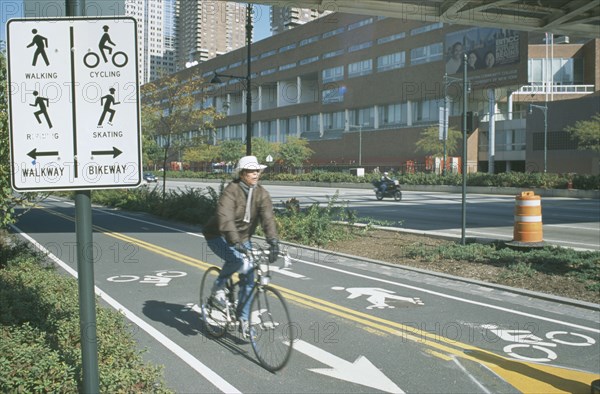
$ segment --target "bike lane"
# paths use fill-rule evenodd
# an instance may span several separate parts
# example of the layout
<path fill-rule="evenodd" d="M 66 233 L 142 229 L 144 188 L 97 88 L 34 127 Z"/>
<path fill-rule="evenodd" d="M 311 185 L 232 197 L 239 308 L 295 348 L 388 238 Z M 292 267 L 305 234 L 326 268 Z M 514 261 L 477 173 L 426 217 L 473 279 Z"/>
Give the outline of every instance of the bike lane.
<path fill-rule="evenodd" d="M 98 228 L 118 227 L 120 232 L 101 233 L 108 241 L 100 241 L 97 234 L 94 239 L 105 252 L 96 263 L 96 283 L 108 293 L 113 294 L 136 315 L 157 328 L 176 344 L 207 364 L 213 364 L 226 381 L 241 384 L 245 391 L 292 391 L 299 390 L 336 392 L 343 391 L 348 384 L 391 392 L 407 391 L 464 392 L 483 387 L 492 392 L 512 387 L 519 391 L 530 392 L 539 387 L 545 392 L 556 391 L 579 392 L 594 371 L 587 362 L 582 365 L 562 353 L 554 363 L 534 364 L 522 360 L 510 361 L 503 352 L 502 334 L 506 337 L 505 330 L 527 330 L 540 337 L 554 331 L 566 331 L 558 322 L 544 321 L 544 328 L 535 328 L 531 322 L 537 319 L 533 316 L 513 315 L 509 310 L 522 301 L 516 301 L 505 311 L 456 300 L 465 296 L 464 288 L 455 295 L 449 294 L 445 282 L 424 290 L 423 284 L 432 280 L 427 274 L 421 279 L 406 279 L 406 274 L 396 268 L 376 266 L 370 263 L 351 261 L 328 254 L 310 256 L 311 251 L 289 249 L 296 262 L 293 267 L 274 274 L 274 285 L 282 291 L 289 302 L 293 320 L 299 329 L 295 353 L 286 369 L 274 376 L 267 374 L 256 363 L 251 348 L 233 334 L 224 341 L 215 341 L 204 336 L 195 305 L 200 278 L 211 257 L 203 248 L 203 240 L 196 234 L 179 229 L 165 230 L 148 221 L 122 220 L 103 210 L 93 218 Z M 196 390 L 209 391 L 211 384 L 167 365 L 170 378 L 182 374 Z M 584 330 L 586 318 L 576 318 L 568 330 L 598 341 L 597 335 Z M 379 382 L 375 386 L 349 379 L 360 374 L 351 368 L 355 363 L 361 371 L 369 369 L 368 380 Z M 155 344 L 151 347 L 158 360 L 168 361 L 172 356 L 157 349 Z M 568 341 L 562 334 L 553 333 L 545 342 L 558 344 L 555 340 Z M 591 361 L 598 352 L 589 352 L 587 347 L 579 347 L 577 356 L 588 354 Z M 556 364 L 585 371 L 566 374 Z M 541 353 L 532 346 L 531 358 Z M 485 324 L 496 324 L 498 328 L 484 328 Z M 484 301 L 504 295 L 496 293 Z M 302 373 L 290 373 L 300 367 Z M 545 324 L 558 325 L 546 329 Z M 560 344 L 561 351 L 569 345 Z"/>

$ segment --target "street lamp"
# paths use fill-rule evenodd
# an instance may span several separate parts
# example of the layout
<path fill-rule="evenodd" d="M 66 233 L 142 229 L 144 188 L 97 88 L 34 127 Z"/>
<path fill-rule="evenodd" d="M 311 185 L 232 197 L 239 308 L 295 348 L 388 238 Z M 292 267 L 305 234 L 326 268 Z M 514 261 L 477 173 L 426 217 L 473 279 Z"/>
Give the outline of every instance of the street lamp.
<path fill-rule="evenodd" d="M 359 167 L 362 167 L 362 125 L 349 125 L 349 127 L 351 127 L 358 128 L 359 132 L 359 158 L 358 163 Z"/>
<path fill-rule="evenodd" d="M 247 72 L 245 77 L 225 74 L 214 73 L 214 76 L 210 82 L 214 84 L 222 83 L 220 77 L 230 78 L 242 80 L 245 80 L 246 96 L 246 155 L 251 155 L 252 123 L 251 113 L 252 113 L 251 77 L 251 54 L 252 32 L 252 3 L 247 3 L 246 34 L 247 60 Z"/>
<path fill-rule="evenodd" d="M 448 127 L 448 105 L 449 101 L 448 94 L 448 87 L 454 83 L 462 82 L 462 79 L 458 78 L 450 77 L 445 73 L 443 78 L 444 90 L 444 103 L 443 136 L 443 164 L 442 175 L 446 176 L 447 160 L 447 149 Z"/>
<path fill-rule="evenodd" d="M 547 171 L 547 137 L 548 133 L 547 118 L 547 114 L 548 110 L 547 103 L 545 105 L 541 106 L 542 105 L 529 104 L 529 114 L 533 113 L 533 108 L 536 108 L 542 110 L 544 114 L 544 168 L 543 172 L 546 173 Z"/>

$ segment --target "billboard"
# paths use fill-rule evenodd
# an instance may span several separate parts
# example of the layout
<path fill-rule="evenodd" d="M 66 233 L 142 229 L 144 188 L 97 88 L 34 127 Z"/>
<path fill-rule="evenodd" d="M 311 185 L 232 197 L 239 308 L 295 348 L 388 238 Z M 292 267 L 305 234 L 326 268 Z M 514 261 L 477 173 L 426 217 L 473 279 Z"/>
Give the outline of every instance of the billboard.
<path fill-rule="evenodd" d="M 522 48 L 522 33 L 516 30 L 493 28 L 481 28 L 476 27 L 445 34 L 445 72 L 449 75 L 463 73 L 463 55 L 467 53 L 467 67 L 469 78 L 473 78 L 472 82 L 479 83 L 489 83 L 504 82 L 518 79 L 516 67 L 507 73 L 498 72 L 500 68 L 509 65 L 516 65 L 520 63 L 522 56 L 525 60 L 527 55 Z"/>

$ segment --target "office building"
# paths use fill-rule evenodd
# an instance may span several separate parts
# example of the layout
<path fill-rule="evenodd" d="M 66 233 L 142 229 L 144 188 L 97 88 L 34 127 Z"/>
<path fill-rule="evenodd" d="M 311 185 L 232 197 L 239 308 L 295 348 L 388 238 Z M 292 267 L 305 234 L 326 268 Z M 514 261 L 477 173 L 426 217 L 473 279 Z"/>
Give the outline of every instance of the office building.
<path fill-rule="evenodd" d="M 334 14 L 336 23 L 324 23 L 324 17 L 258 42 L 252 48 L 252 135 L 271 141 L 284 142 L 291 136 L 306 138 L 315 152 L 310 164 L 355 167 L 359 164 L 368 171 L 376 167 L 407 171 L 438 171 L 438 159 L 418 150 L 416 144 L 426 129 L 439 126 L 446 91 L 448 97 L 449 127 L 461 130 L 463 115 L 468 112 L 469 125 L 467 147 L 467 168 L 468 172 L 542 171 L 547 153 L 547 172 L 599 173 L 598 155 L 590 151 L 579 151 L 564 128 L 579 119 L 588 120 L 599 111 L 600 57 L 600 40 L 559 39 L 550 48 L 543 35 L 496 28 L 483 28 L 358 15 Z M 238 81 L 232 80 L 218 86 L 207 86 L 205 93 L 216 107 L 228 116 L 216 123 L 218 140 L 245 139 L 245 87 Z M 239 49 L 208 61 L 186 71 L 209 81 L 215 71 L 245 76 L 245 50 Z M 463 64 L 451 61 L 453 52 L 468 53 L 479 59 L 468 72 L 467 112 L 463 107 Z M 462 144 L 449 160 L 452 171 L 459 171 Z M 529 104 L 536 105 L 530 113 Z"/>

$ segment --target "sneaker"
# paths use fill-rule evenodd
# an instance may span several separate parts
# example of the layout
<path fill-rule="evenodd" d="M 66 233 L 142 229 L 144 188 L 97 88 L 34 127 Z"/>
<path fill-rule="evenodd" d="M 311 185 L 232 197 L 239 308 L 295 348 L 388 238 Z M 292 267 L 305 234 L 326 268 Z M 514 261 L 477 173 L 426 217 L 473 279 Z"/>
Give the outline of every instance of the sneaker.
<path fill-rule="evenodd" d="M 240 320 L 239 323 L 239 331 L 244 339 L 248 339 L 250 334 L 249 325 L 248 321 L 246 320 Z"/>
<path fill-rule="evenodd" d="M 217 289 L 214 293 L 212 297 L 212 303 L 213 305 L 222 309 L 226 308 L 227 304 L 227 299 L 225 289 Z"/>

